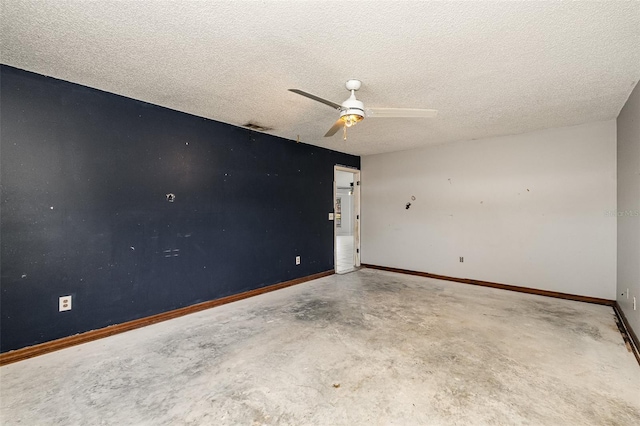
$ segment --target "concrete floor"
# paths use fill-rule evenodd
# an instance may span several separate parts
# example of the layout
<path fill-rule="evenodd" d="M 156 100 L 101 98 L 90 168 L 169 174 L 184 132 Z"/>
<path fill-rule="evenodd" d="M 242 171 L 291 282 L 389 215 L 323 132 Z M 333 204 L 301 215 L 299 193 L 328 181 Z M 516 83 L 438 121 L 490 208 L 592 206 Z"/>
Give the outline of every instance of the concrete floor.
<path fill-rule="evenodd" d="M 640 366 L 626 349 L 615 324 L 612 308 L 365 269 L 347 275 L 336 275 L 0 368 L 0 422 L 4 425 L 130 425 L 264 425 L 417 425 L 515 425 L 640 425 Z"/>

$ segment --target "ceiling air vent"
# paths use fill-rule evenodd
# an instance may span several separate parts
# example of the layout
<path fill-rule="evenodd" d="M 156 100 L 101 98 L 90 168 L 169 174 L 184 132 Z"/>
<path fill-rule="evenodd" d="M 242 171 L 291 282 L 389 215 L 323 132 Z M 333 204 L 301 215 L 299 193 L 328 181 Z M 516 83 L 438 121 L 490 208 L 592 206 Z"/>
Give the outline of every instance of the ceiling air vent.
<path fill-rule="evenodd" d="M 274 129 L 270 127 L 268 127 L 262 126 L 251 122 L 249 122 L 245 124 L 244 123 L 243 127 L 253 130 L 261 132 L 264 132 L 269 131 Z"/>

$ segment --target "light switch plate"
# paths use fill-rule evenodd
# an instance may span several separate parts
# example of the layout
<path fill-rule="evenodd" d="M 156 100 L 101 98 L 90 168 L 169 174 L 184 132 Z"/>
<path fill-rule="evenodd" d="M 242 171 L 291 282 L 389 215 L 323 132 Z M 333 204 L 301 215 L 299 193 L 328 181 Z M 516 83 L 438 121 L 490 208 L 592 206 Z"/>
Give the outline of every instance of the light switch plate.
<path fill-rule="evenodd" d="M 329 220 L 334 220 L 334 213 L 329 213 Z"/>

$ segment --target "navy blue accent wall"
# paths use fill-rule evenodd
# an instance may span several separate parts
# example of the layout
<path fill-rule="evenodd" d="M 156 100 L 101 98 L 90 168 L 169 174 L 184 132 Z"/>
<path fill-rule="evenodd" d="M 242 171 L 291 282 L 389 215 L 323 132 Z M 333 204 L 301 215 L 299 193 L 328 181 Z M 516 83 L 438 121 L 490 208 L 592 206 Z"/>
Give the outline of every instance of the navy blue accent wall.
<path fill-rule="evenodd" d="M 333 165 L 340 164 L 359 168 L 361 158 L 263 134 L 2 65 L 0 70 L 1 200 L 1 324 L 0 351 L 4 352 L 281 282 L 333 269 L 333 224 L 326 217 L 332 209 Z M 58 313 L 58 297 L 73 295 L 73 310 Z M 302 256 L 302 265 L 295 266 L 296 255 Z M 176 194 L 173 203 L 166 200 L 169 193 Z"/>

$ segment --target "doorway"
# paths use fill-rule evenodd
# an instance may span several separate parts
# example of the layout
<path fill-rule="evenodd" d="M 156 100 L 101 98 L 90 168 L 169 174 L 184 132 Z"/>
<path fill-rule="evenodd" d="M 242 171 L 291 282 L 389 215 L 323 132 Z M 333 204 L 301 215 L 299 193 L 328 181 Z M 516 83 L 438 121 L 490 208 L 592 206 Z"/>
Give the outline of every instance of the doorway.
<path fill-rule="evenodd" d="M 336 273 L 341 274 L 353 271 L 360 267 L 360 171 L 349 167 L 335 166 L 334 171 L 334 257 Z"/>

